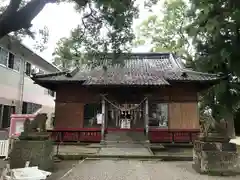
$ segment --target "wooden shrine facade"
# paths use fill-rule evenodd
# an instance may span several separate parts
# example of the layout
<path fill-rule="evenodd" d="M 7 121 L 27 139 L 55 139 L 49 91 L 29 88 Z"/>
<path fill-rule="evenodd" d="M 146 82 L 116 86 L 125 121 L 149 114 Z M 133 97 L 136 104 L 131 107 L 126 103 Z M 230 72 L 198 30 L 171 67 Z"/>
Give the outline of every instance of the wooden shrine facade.
<path fill-rule="evenodd" d="M 151 142 L 164 142 L 169 143 L 176 142 L 188 143 L 193 141 L 196 137 L 199 131 L 198 93 L 210 87 L 219 82 L 223 77 L 217 75 L 197 72 L 184 68 L 180 61 L 170 53 L 151 53 L 141 54 L 132 54 L 130 58 L 124 60 L 124 66 L 120 66 L 100 67 L 88 69 L 78 68 L 70 72 L 64 72 L 52 74 L 38 75 L 33 76 L 32 79 L 38 84 L 49 89 L 56 91 L 56 99 L 54 128 L 52 131 L 53 138 L 57 141 L 81 141 L 98 142 L 104 139 L 106 133 L 116 131 L 140 131 L 146 135 Z"/>

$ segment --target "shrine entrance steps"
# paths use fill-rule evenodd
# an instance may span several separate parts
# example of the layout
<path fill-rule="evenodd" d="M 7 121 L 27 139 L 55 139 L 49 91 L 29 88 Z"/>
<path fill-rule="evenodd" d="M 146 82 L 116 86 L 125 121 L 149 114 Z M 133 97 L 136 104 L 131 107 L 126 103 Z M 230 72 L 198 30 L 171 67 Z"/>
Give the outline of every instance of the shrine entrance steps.
<path fill-rule="evenodd" d="M 105 136 L 105 145 L 110 145 L 127 144 L 131 145 L 136 144 L 147 144 L 145 143 L 149 140 L 148 139 L 145 135 L 144 132 L 140 132 L 126 131 L 109 131 Z"/>
<path fill-rule="evenodd" d="M 152 155 L 151 151 L 149 147 L 149 143 L 147 143 L 147 139 L 144 133 L 144 132 L 121 131 L 111 131 L 113 132 L 108 132 L 105 137 L 105 140 L 99 152 L 99 155 L 116 156 L 150 156 Z"/>
<path fill-rule="evenodd" d="M 149 143 L 147 143 L 147 139 L 143 132 L 119 131 L 115 131 L 111 132 L 108 132 L 105 137 L 105 140 L 99 152 L 99 155 L 108 156 L 135 156 L 151 156 L 153 155 L 149 147 Z"/>

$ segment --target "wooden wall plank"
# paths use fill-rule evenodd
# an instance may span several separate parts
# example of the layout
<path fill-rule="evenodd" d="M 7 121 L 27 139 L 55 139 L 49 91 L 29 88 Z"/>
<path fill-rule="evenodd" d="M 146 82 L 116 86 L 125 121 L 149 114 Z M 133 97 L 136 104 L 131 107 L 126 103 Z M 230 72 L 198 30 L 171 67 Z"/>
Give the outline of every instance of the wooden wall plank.
<path fill-rule="evenodd" d="M 84 115 L 84 104 L 80 103 L 61 103 L 57 102 L 56 104 L 55 111 L 55 126 L 53 126 L 57 129 L 68 128 L 81 128 L 83 127 Z"/>
<path fill-rule="evenodd" d="M 199 129 L 199 119 L 198 110 L 198 106 L 197 102 L 187 102 L 183 103 L 169 103 L 169 129 Z"/>

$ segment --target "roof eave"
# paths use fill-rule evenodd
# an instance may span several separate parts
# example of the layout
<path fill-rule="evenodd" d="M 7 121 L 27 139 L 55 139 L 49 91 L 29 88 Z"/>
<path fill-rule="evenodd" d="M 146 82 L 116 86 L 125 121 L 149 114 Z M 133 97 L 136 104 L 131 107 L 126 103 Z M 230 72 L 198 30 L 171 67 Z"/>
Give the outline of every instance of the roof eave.
<path fill-rule="evenodd" d="M 170 84 L 83 84 L 84 86 L 89 87 L 159 87 L 170 86 Z"/>
<path fill-rule="evenodd" d="M 39 85 L 43 87 L 51 90 L 56 91 L 57 87 L 62 84 L 79 84 L 81 85 L 85 82 L 83 81 L 64 81 L 48 80 L 41 80 L 32 78 L 32 79 L 34 82 L 34 83 Z"/>
<path fill-rule="evenodd" d="M 167 81 L 171 83 L 169 84 L 174 83 L 179 83 L 194 84 L 197 86 L 198 92 L 200 92 L 210 88 L 215 85 L 220 83 L 223 80 L 225 80 L 229 77 L 223 76 L 225 77 L 220 77 L 216 79 L 204 80 L 169 80 Z"/>
<path fill-rule="evenodd" d="M 215 85 L 219 83 L 220 83 L 221 79 L 216 79 L 214 80 L 168 80 L 168 81 L 170 84 L 175 83 L 180 83 L 195 84 L 204 85 L 211 86 Z"/>

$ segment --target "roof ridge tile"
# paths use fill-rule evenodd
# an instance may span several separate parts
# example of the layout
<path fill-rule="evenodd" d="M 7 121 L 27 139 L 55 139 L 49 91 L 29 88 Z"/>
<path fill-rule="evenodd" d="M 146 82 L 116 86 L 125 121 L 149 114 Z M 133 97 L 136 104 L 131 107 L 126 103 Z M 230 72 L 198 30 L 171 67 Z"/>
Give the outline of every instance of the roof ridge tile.
<path fill-rule="evenodd" d="M 47 77 L 58 76 L 63 75 L 69 72 L 67 71 L 60 71 L 62 72 L 58 72 L 46 74 L 32 74 L 32 77 L 35 78 L 42 78 Z"/>
<path fill-rule="evenodd" d="M 72 72 L 68 72 L 64 75 L 66 75 L 66 77 L 72 77 L 76 75 L 79 70 L 79 67 L 76 67 L 76 68 L 71 71 Z"/>

